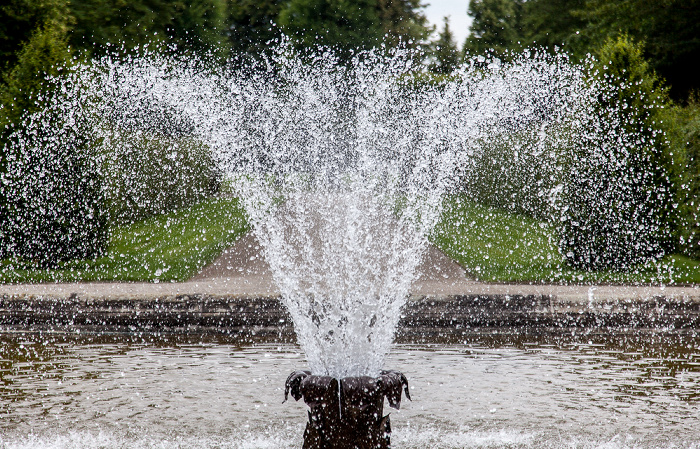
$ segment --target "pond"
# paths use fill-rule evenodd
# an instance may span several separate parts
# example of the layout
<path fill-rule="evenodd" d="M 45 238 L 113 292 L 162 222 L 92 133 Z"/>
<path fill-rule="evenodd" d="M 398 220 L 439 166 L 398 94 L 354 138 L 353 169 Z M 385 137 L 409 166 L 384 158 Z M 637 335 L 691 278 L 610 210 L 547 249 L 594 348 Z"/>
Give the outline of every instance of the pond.
<path fill-rule="evenodd" d="M 404 401 L 400 411 L 392 410 L 392 444 L 396 448 L 700 448 L 700 338 L 693 335 L 669 335 L 647 332 L 569 336 L 525 336 L 513 329 L 490 333 L 474 333 L 429 340 L 405 338 L 393 347 L 386 367 L 403 371 L 409 379 L 413 401 Z M 289 372 L 307 366 L 301 349 L 292 342 L 226 336 L 137 334 L 131 335 L 107 335 L 17 333 L 0 335 L 0 448 L 301 448 L 307 406 L 291 400 L 283 404 L 284 383 Z"/>

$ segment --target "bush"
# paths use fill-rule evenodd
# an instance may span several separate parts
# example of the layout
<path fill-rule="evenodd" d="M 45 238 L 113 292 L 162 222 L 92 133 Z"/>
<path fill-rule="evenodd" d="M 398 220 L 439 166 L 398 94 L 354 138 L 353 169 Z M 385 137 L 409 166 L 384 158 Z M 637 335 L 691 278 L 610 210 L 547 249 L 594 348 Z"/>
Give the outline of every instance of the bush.
<path fill-rule="evenodd" d="M 480 204 L 489 206 L 539 219 L 549 219 L 552 213 L 550 192 L 555 188 L 560 176 L 559 160 L 551 155 L 564 151 L 566 138 L 559 139 L 561 131 L 551 124 L 536 123 L 524 127 L 517 132 L 492 135 L 487 142 L 477 142 L 478 151 L 474 152 L 473 161 L 462 176 L 462 186 L 467 197 Z"/>
<path fill-rule="evenodd" d="M 98 257 L 107 249 L 108 225 L 129 222 L 195 204 L 218 189 L 218 173 L 210 151 L 200 142 L 191 137 L 191 124 L 166 107 L 135 102 L 126 112 L 132 116 L 111 120 L 105 105 L 80 83 L 80 73 L 72 71 L 65 61 L 69 56 L 65 47 L 65 36 L 53 30 L 41 30 L 28 44 L 3 93 L 6 100 L 3 118 L 6 125 L 2 148 L 3 162 L 0 177 L 0 211 L 5 218 L 0 225 L 0 258 L 19 257 L 42 267 L 54 266 L 60 261 Z M 62 67 L 66 74 L 51 81 L 46 80 L 48 75 L 59 75 Z M 121 128 L 109 129 L 105 122 L 120 123 Z"/>
<path fill-rule="evenodd" d="M 72 56 L 67 44 L 67 27 L 59 20 L 48 20 L 35 30 L 17 56 L 17 62 L 5 77 L 0 94 L 0 216 L 7 217 L 0 225 L 0 257 L 4 258 L 13 255 L 35 260 L 40 264 L 52 264 L 59 260 L 76 257 L 90 257 L 103 251 L 105 242 L 104 228 L 96 204 L 99 189 L 98 178 L 92 175 L 90 161 L 86 159 L 85 142 L 72 133 L 60 135 L 64 143 L 49 156 L 45 151 L 47 144 L 56 147 L 55 142 L 42 130 L 61 129 L 63 125 L 57 117 L 44 117 L 46 122 L 34 127 L 32 131 L 25 129 L 23 125 L 42 104 L 50 101 L 53 85 L 46 79 L 58 74 Z"/>
<path fill-rule="evenodd" d="M 104 147 L 105 206 L 111 222 L 122 224 L 164 213 L 192 205 L 215 193 L 218 189 L 219 177 L 214 160 L 209 149 L 203 144 L 188 136 L 172 136 L 153 134 L 147 134 L 115 133 L 115 138 L 108 147 Z"/>
<path fill-rule="evenodd" d="M 572 267 L 580 269 L 628 269 L 635 265 L 660 257 L 673 249 L 673 236 L 676 231 L 677 217 L 673 210 L 677 198 L 674 155 L 663 128 L 664 108 L 669 104 L 667 90 L 642 57 L 642 45 L 633 43 L 624 35 L 615 40 L 608 40 L 598 53 L 596 80 L 601 86 L 611 88 L 600 97 L 599 113 L 602 118 L 595 133 L 604 140 L 581 141 L 570 156 L 567 180 L 559 208 L 561 212 L 559 229 L 560 249 Z"/>
<path fill-rule="evenodd" d="M 691 96 L 688 106 L 680 111 L 680 126 L 678 139 L 683 150 L 684 159 L 682 165 L 683 171 L 680 183 L 683 189 L 683 195 L 680 203 L 681 225 L 679 232 L 680 251 L 684 254 L 695 259 L 700 259 L 700 96 Z"/>
<path fill-rule="evenodd" d="M 3 221 L 4 246 L 6 254 L 32 261 L 38 267 L 51 267 L 62 261 L 79 258 L 94 258 L 103 254 L 106 248 L 108 234 L 100 170 L 100 159 L 95 157 L 91 150 L 94 146 L 85 138 L 86 134 L 74 123 L 68 125 L 61 118 L 48 114 L 35 114 L 31 124 L 10 135 L 5 147 L 7 154 L 7 171 L 2 175 L 0 188 L 7 212 L 7 219 Z"/>

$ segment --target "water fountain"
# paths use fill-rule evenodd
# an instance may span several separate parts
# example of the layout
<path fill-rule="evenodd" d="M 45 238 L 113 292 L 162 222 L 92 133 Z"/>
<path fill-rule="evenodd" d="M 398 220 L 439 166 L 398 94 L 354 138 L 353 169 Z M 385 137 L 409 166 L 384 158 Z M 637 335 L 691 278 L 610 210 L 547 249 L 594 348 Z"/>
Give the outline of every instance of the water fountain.
<path fill-rule="evenodd" d="M 306 355 L 310 370 L 293 372 L 285 388 L 296 399 L 303 398 L 311 408 L 304 447 L 388 447 L 389 424 L 382 412 L 384 396 L 398 409 L 403 388 L 408 398 L 408 382 L 400 372 L 383 370 L 401 312 L 431 232 L 441 214 L 443 196 L 457 191 L 466 177 L 473 177 L 494 143 L 510 139 L 510 151 L 524 153 L 537 167 L 522 168 L 529 204 L 541 213 L 564 218 L 568 209 L 562 199 L 576 183 L 570 183 L 576 163 L 565 163 L 566 154 L 559 150 L 573 144 L 595 146 L 613 139 L 622 147 L 633 141 L 622 132 L 611 137 L 608 131 L 615 123 L 602 126 L 598 100 L 604 89 L 589 79 L 584 68 L 570 64 L 564 56 L 523 55 L 510 62 L 473 60 L 448 79 L 437 81 L 426 78 L 411 52 L 399 50 L 361 53 L 348 63 L 340 63 L 330 50 L 299 57 L 284 43 L 264 59 L 223 70 L 195 60 L 177 61 L 154 53 L 124 60 L 108 57 L 74 69 L 68 77 L 57 81 L 62 87 L 50 108 L 32 118 L 30 125 L 41 130 L 46 114 L 59 114 L 54 138 L 42 141 L 49 161 L 63 134 L 78 129 L 91 135 L 98 159 L 119 150 L 112 145 L 124 132 L 140 136 L 176 132 L 209 146 L 245 208 L 295 326 L 296 338 Z M 21 169 L 22 160 L 16 160 L 12 169 Z M 372 429 L 358 434 L 360 426 Z"/>

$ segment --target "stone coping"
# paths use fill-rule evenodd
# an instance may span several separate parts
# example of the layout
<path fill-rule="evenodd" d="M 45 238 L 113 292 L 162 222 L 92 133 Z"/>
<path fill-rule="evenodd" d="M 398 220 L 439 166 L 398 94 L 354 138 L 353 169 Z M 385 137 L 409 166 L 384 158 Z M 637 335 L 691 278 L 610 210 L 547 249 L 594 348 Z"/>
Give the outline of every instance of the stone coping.
<path fill-rule="evenodd" d="M 249 233 L 191 280 L 179 283 L 105 282 L 24 284 L 0 284 L 0 331 L 36 329 L 87 329 L 131 332 L 136 330 L 197 331 L 205 330 L 216 332 L 247 331 L 281 333 L 292 333 L 291 320 L 282 304 L 270 270 L 261 255 L 260 245 Z M 655 286 L 495 284 L 469 280 L 461 267 L 434 247 L 430 247 L 425 255 L 399 325 L 400 329 L 462 329 L 478 327 L 494 328 L 509 326 L 532 330 L 554 328 L 596 327 L 674 329 L 700 329 L 700 286 Z"/>
<path fill-rule="evenodd" d="M 89 332 L 161 332 L 268 333 L 290 336 L 293 332 L 291 320 L 278 296 L 223 296 L 204 294 L 186 294 L 145 296 L 83 296 L 74 293 L 67 297 L 39 295 L 0 295 L 0 332 L 30 331 L 34 330 L 73 331 L 83 329 Z M 398 327 L 405 333 L 453 332 L 457 330 L 515 328 L 528 332 L 545 332 L 568 329 L 604 329 L 609 330 L 651 329 L 667 332 L 700 332 L 700 295 L 692 291 L 674 296 L 632 296 L 581 298 L 543 293 L 523 294 L 506 294 L 500 293 L 449 295 L 412 295 L 406 304 Z"/>

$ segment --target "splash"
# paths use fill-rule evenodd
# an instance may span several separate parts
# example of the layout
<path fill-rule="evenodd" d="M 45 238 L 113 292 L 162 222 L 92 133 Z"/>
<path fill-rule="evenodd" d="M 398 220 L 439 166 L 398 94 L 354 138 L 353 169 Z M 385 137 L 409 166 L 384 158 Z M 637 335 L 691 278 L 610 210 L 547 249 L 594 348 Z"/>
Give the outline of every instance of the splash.
<path fill-rule="evenodd" d="M 263 59 L 222 68 L 196 59 L 177 60 L 153 51 L 126 58 L 108 57 L 74 66 L 68 76 L 56 81 L 58 95 L 46 100 L 47 109 L 28 118 L 26 130 L 17 145 L 46 165 L 63 157 L 65 144 L 79 134 L 90 156 L 87 171 L 97 171 L 102 178 L 115 176 L 141 140 L 159 141 L 159 151 L 172 152 L 173 165 L 186 146 L 205 147 L 244 206 L 295 325 L 296 333 L 314 374 L 337 376 L 379 375 L 429 236 L 441 214 L 443 197 L 457 193 L 498 206 L 515 205 L 526 212 L 569 223 L 571 198 L 596 198 L 595 182 L 586 182 L 582 162 L 614 167 L 618 158 L 605 148 L 627 148 L 633 140 L 622 133 L 613 116 L 600 113 L 601 86 L 592 80 L 584 67 L 571 64 L 564 55 L 523 54 L 510 61 L 471 59 L 451 76 L 436 80 L 427 75 L 414 53 L 402 50 L 363 52 L 350 61 L 341 61 L 328 49 L 300 56 L 283 43 Z M 44 193 L 56 188 L 40 175 L 27 182 L 29 163 L 20 158 L 9 162 L 10 182 L 30 184 Z M 605 186 L 607 196 L 627 195 L 630 182 Z M 576 159 L 568 149 L 587 149 L 587 156 Z M 625 242 L 640 242 L 638 233 L 631 233 Z M 618 213 L 629 217 L 629 207 Z M 102 194 L 111 194 L 106 182 Z"/>

